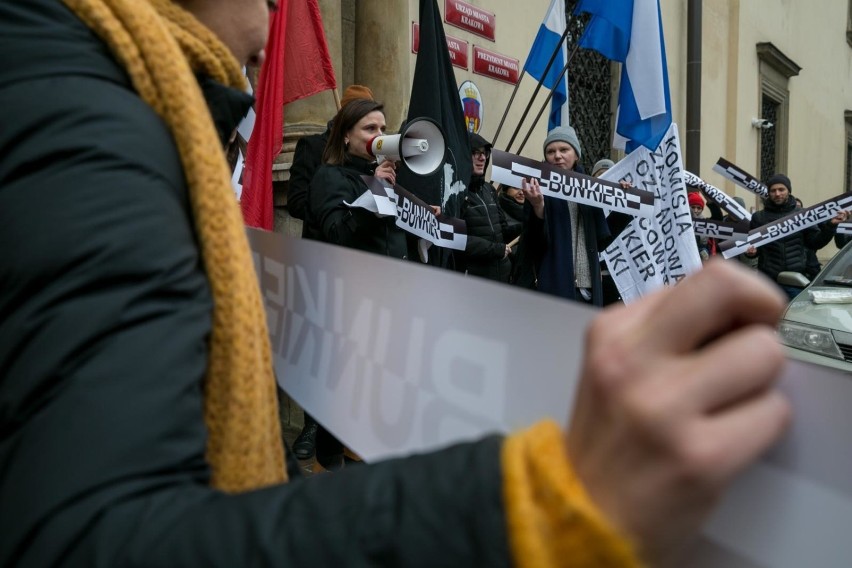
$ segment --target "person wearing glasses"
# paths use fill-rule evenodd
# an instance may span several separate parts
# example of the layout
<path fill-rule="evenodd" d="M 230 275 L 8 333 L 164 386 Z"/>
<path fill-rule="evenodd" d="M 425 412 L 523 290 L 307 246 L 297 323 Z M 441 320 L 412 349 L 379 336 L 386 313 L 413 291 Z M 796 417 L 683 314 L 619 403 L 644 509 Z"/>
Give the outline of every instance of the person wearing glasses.
<path fill-rule="evenodd" d="M 521 224 L 510 226 L 503 211 L 499 205 L 497 193 L 493 185 L 485 180 L 485 174 L 490 158 L 492 144 L 477 133 L 469 133 L 472 152 L 473 173 L 462 202 L 460 217 L 466 222 L 468 239 L 464 253 L 457 258 L 456 268 L 469 274 L 508 283 L 511 270 L 510 256 L 511 252 L 510 242 L 520 234 Z"/>

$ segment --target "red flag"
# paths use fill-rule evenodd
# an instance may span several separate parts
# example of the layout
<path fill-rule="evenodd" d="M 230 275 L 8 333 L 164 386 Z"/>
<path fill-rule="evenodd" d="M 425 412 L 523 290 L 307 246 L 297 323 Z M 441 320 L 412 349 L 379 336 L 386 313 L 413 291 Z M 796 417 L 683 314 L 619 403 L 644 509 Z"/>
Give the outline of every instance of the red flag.
<path fill-rule="evenodd" d="M 269 230 L 273 227 L 272 163 L 283 145 L 283 105 L 328 89 L 336 88 L 334 73 L 326 42 L 317 0 L 281 0 L 277 11 L 273 12 L 269 38 L 266 48 L 267 56 L 261 68 L 256 91 L 256 122 L 247 148 L 241 202 L 241 207 L 246 225 Z"/>

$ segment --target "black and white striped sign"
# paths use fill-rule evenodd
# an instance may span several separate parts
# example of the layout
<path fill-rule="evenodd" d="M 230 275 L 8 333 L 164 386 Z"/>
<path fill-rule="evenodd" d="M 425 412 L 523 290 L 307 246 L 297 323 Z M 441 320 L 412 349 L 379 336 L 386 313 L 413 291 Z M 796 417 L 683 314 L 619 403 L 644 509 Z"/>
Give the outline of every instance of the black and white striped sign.
<path fill-rule="evenodd" d="M 751 213 L 720 189 L 706 182 L 694 174 L 684 171 L 684 181 L 689 186 L 698 188 L 709 198 L 718 204 L 733 218 L 743 221 L 750 221 L 751 217 Z"/>
<path fill-rule="evenodd" d="M 428 205 L 410 192 L 398 185 L 390 187 L 374 176 L 361 176 L 369 188 L 352 203 L 345 203 L 350 207 L 362 208 L 380 216 L 395 216 L 398 227 L 439 247 L 461 250 L 465 249 L 467 241 L 466 223 L 462 220 L 444 215 L 435 216 Z"/>
<path fill-rule="evenodd" d="M 768 198 L 768 188 L 760 181 L 734 164 L 720 157 L 716 165 L 713 166 L 713 170 L 742 187 L 764 199 Z"/>
<path fill-rule="evenodd" d="M 492 180 L 503 185 L 520 188 L 524 179 L 535 178 L 539 180 L 541 191 L 547 197 L 562 199 L 641 217 L 651 217 L 654 213 L 654 196 L 652 192 L 634 188 L 622 188 L 620 184 L 561 169 L 548 164 L 494 149 L 492 156 Z"/>
<path fill-rule="evenodd" d="M 720 243 L 719 248 L 725 258 L 730 258 L 746 252 L 749 247 L 759 248 L 761 246 L 786 237 L 833 218 L 840 211 L 852 207 L 852 193 L 846 193 L 820 203 L 809 208 L 797 210 L 793 213 L 776 221 L 754 229 L 749 232 L 745 239 L 733 239 Z"/>
<path fill-rule="evenodd" d="M 737 239 L 743 239 L 747 238 L 750 226 L 748 221 L 730 222 L 707 219 L 699 219 L 693 218 L 693 230 L 696 236 L 711 238 L 722 240 Z"/>
<path fill-rule="evenodd" d="M 840 223 L 837 228 L 837 234 L 841 234 L 848 235 L 852 234 L 852 222 L 847 222 L 843 223 Z"/>

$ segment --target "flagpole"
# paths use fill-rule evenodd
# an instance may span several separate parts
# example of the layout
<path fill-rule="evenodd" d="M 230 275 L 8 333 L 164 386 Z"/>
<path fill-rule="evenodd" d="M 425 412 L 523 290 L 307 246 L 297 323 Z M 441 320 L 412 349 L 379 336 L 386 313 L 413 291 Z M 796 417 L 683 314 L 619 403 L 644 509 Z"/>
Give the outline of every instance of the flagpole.
<path fill-rule="evenodd" d="M 520 146 L 515 153 L 520 154 L 529 138 L 538 121 L 547 107 L 553 95 L 555 88 L 549 91 L 548 95 L 535 118 Z M 568 60 L 562 70 L 556 84 L 560 82 L 566 73 L 569 66 L 579 47 L 579 44 L 574 47 L 569 55 Z M 528 107 L 532 105 L 532 98 Z M 521 128 L 519 123 L 518 130 Z"/>
<path fill-rule="evenodd" d="M 336 87 L 329 90 L 331 90 L 332 91 L 336 108 L 338 112 L 341 108 L 341 103 L 340 96 L 339 96 L 337 88 Z"/>
<path fill-rule="evenodd" d="M 541 76 L 541 77 L 531 98 L 534 99 L 541 87 L 545 78 L 550 70 L 567 37 L 568 32 L 568 28 L 566 27 Z M 526 64 L 519 79 L 514 88 L 509 101 L 505 109 L 492 142 L 495 144 L 498 138 L 505 120 L 511 107 L 519 87 L 521 80 L 526 72 Z M 522 123 L 525 117 L 521 119 Z"/>
<path fill-rule="evenodd" d="M 561 49 L 562 45 L 568 34 L 568 29 L 567 27 L 561 38 L 556 50 L 553 53 L 548 64 L 531 97 L 506 148 L 506 152 L 510 152 L 511 146 L 516 138 L 519 131 L 528 114 L 532 104 L 543 84 L 544 79 L 549 71 L 555 58 Z M 576 45 L 568 58 L 564 69 L 553 87 L 554 90 L 566 72 L 568 64 L 576 51 Z M 552 96 L 552 89 L 551 93 L 547 100 L 549 101 Z"/>

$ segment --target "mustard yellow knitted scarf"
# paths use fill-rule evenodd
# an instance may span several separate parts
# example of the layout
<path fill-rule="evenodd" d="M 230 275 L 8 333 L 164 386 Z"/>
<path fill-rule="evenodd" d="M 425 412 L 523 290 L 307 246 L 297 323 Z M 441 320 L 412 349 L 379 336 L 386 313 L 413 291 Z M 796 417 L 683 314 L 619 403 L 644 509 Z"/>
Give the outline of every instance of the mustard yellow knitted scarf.
<path fill-rule="evenodd" d="M 205 420 L 209 431 L 206 454 L 213 471 L 212 485 L 229 492 L 245 491 L 286 480 L 276 393 L 265 315 L 240 211 L 230 185 L 230 175 L 218 137 L 194 74 L 201 71 L 220 83 L 240 89 L 246 86 L 240 65 L 225 45 L 189 13 L 169 0 L 64 0 L 65 4 L 106 43 L 130 77 L 137 92 L 167 124 L 175 140 L 185 172 L 196 229 L 214 302 L 213 323 L 204 389 Z"/>

